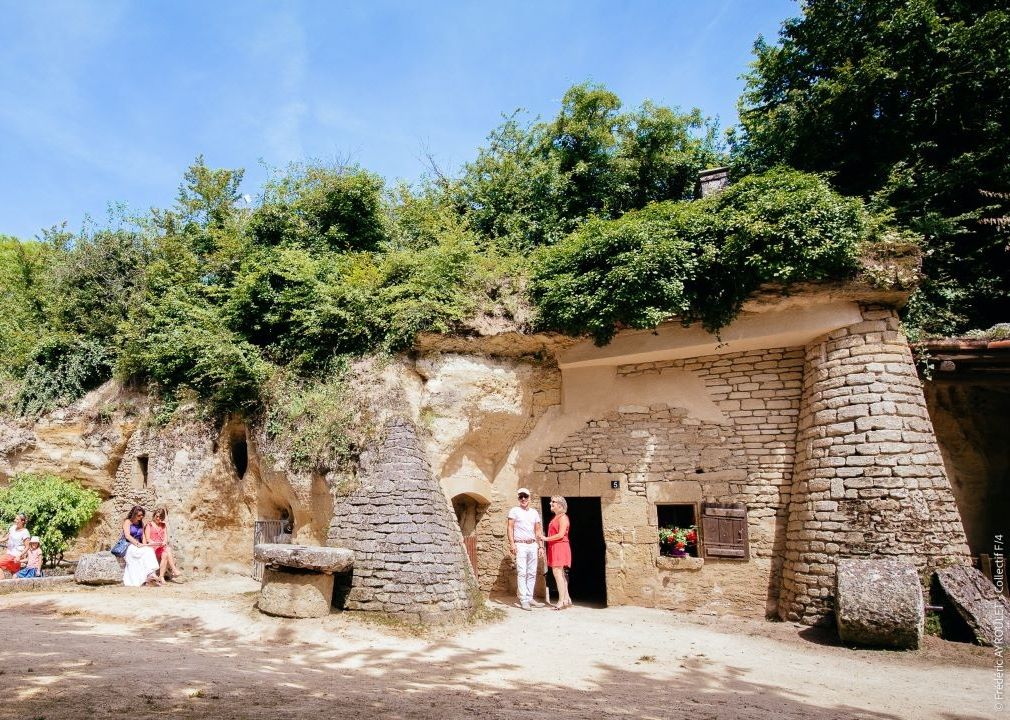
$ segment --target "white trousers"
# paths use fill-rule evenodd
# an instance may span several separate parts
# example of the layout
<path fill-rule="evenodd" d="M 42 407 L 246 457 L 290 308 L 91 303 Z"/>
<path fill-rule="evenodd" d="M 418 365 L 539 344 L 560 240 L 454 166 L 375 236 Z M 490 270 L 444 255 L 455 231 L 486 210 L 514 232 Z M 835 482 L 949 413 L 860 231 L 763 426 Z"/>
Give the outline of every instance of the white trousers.
<path fill-rule="evenodd" d="M 538 545 L 534 543 L 516 543 L 517 590 L 520 602 L 527 603 L 532 602 L 538 566 Z"/>

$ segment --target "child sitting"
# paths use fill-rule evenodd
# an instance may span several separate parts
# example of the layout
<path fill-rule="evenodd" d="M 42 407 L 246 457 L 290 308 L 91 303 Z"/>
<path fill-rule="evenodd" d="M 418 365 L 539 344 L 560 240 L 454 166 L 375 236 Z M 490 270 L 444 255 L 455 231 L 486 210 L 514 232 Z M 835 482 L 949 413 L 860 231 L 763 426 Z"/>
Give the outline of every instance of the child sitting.
<path fill-rule="evenodd" d="M 40 546 L 40 540 L 38 536 L 32 536 L 21 556 L 21 560 L 24 565 L 22 569 L 15 573 L 14 577 L 22 579 L 42 577 L 42 552 Z"/>

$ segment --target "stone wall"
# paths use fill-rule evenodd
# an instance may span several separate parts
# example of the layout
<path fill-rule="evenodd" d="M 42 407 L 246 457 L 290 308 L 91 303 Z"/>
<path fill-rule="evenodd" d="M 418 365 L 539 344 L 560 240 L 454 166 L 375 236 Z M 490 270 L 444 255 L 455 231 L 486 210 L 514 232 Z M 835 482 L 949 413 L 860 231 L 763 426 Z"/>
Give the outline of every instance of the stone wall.
<path fill-rule="evenodd" d="M 156 507 L 166 507 L 173 549 L 178 566 L 186 571 L 229 570 L 247 572 L 251 564 L 252 526 L 256 516 L 256 497 L 258 478 L 244 470 L 240 473 L 229 456 L 227 440 L 232 428 L 217 429 L 210 423 L 199 421 L 183 421 L 162 428 L 146 425 L 136 430 L 131 436 L 115 474 L 112 485 L 112 541 L 119 532 L 119 525 L 132 505 L 144 505 L 149 521 Z"/>
<path fill-rule="evenodd" d="M 782 348 L 623 366 L 616 368 L 621 377 L 657 376 L 657 388 L 665 372 L 679 378 L 685 373 L 702 383 L 715 414 L 709 416 L 670 404 L 624 405 L 590 421 L 559 444 L 551 446 L 533 465 L 530 488 L 542 496 L 552 495 L 601 497 L 607 552 L 607 603 L 628 603 L 683 608 L 720 606 L 759 615 L 774 612 L 785 514 L 791 480 L 802 376 L 802 351 Z M 747 504 L 751 555 L 749 561 L 713 560 L 679 563 L 659 557 L 656 504 L 693 504 L 698 511 L 702 502 L 741 502 Z M 617 491 L 610 487 L 615 480 L 621 486 Z"/>
<path fill-rule="evenodd" d="M 781 617 L 814 625 L 831 619 L 836 557 L 884 556 L 906 558 L 924 573 L 941 564 L 967 561 L 967 548 L 961 522 L 944 469 L 913 360 L 893 308 L 864 307 L 863 322 L 833 331 L 806 346 L 802 408 L 797 439 L 797 451 L 786 537 L 785 560 L 779 610 Z"/>
<path fill-rule="evenodd" d="M 354 569 L 344 604 L 347 609 L 375 611 L 404 615 L 427 622 L 458 618 L 473 610 L 475 586 L 472 572 L 464 551 L 459 525 L 438 483 L 433 477 L 413 423 L 403 419 L 392 419 L 385 425 L 382 445 L 361 459 L 360 485 L 346 496 L 335 498 L 328 539 L 330 546 L 345 547 L 354 551 Z"/>

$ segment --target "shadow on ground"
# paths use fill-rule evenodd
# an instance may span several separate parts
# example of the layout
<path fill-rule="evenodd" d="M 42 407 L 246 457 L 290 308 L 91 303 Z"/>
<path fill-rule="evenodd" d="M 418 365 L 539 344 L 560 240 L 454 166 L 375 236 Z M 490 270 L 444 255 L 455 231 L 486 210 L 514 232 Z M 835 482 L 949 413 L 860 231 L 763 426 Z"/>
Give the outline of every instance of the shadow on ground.
<path fill-rule="evenodd" d="M 303 643 L 293 645 L 283 629 L 265 643 L 249 643 L 230 631 L 212 630 L 192 618 L 171 618 L 135 629 L 126 626 L 93 624 L 84 616 L 70 615 L 52 603 L 40 603 L 19 613 L 23 622 L 8 636 L 8 653 L 0 671 L 0 717 L 26 720 L 118 717 L 237 718 L 352 718 L 417 719 L 476 718 L 543 719 L 691 718 L 695 720 L 770 718 L 817 720 L 880 720 L 897 717 L 844 706 L 825 708 L 807 703 L 800 695 L 745 680 L 741 670 L 714 671 L 701 658 L 682 663 L 673 679 L 652 677 L 648 664 L 631 668 L 599 664 L 601 674 L 591 690 L 575 690 L 538 678 L 492 686 L 486 679 L 497 669 L 515 668 L 498 650 L 472 651 L 448 640 L 429 642 L 421 653 L 391 653 L 374 649 L 347 651 Z"/>

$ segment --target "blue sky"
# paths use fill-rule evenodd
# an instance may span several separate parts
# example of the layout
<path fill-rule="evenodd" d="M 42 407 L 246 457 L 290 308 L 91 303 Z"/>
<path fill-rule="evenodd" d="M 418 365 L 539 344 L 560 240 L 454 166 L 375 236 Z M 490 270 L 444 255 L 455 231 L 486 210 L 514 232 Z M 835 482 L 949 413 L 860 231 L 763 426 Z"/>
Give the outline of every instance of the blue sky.
<path fill-rule="evenodd" d="M 782 20 L 800 12 L 792 0 L 458 2 L 370 2 L 247 0 L 241 2 L 0 0 L 0 232 L 30 239 L 44 227 L 65 221 L 76 230 L 86 214 L 103 223 L 109 202 L 124 203 L 134 210 L 171 205 L 184 170 L 200 152 L 212 167 L 246 167 L 245 192 L 255 196 L 269 168 L 307 159 L 355 162 L 389 179 L 416 180 L 424 171 L 423 154 L 430 152 L 442 168 L 452 171 L 471 158 L 503 113 L 522 107 L 539 116 L 552 117 L 566 88 L 585 79 L 605 84 L 631 108 L 646 99 L 718 115 L 724 128 L 736 122 L 735 105 L 756 36 L 775 37 Z"/>

